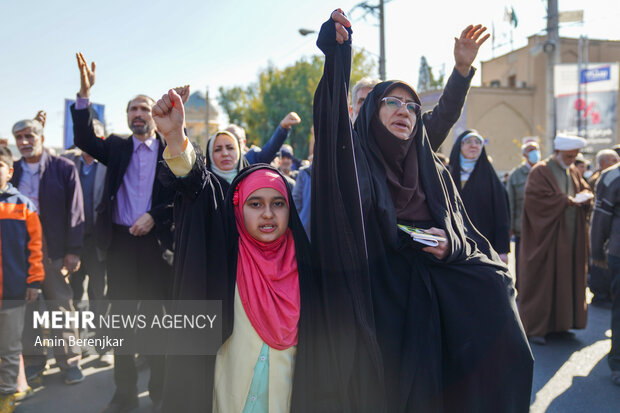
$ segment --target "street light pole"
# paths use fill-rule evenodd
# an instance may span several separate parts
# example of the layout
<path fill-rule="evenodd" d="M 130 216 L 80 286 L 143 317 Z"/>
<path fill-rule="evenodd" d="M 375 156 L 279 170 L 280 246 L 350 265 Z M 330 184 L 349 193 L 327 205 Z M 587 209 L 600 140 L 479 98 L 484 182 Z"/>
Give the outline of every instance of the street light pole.
<path fill-rule="evenodd" d="M 379 0 L 379 9 L 380 31 L 380 47 L 379 70 L 379 75 L 381 80 L 384 81 L 386 80 L 386 76 L 385 45 L 385 31 L 384 8 L 384 0 Z"/>
<path fill-rule="evenodd" d="M 553 153 L 553 142 L 556 132 L 556 122 L 555 111 L 556 109 L 554 91 L 554 69 L 555 65 L 560 63 L 560 48 L 559 27 L 558 0 L 548 0 L 547 5 L 547 41 L 544 48 L 547 56 L 546 84 L 546 148 L 547 153 Z"/>

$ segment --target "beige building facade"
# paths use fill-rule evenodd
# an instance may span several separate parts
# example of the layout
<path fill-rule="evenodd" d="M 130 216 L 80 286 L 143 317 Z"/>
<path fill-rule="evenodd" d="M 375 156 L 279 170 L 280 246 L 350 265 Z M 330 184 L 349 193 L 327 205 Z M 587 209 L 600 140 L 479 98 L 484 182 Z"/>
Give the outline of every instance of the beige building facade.
<path fill-rule="evenodd" d="M 198 91 L 190 95 L 185 105 L 186 119 L 186 126 L 188 135 L 191 140 L 199 144 L 204 152 L 206 141 L 211 135 L 219 130 L 219 124 L 217 120 L 219 115 L 218 111 L 213 104 L 209 101 L 209 115 L 208 130 L 206 120 L 207 116 L 205 95 Z"/>
<path fill-rule="evenodd" d="M 528 45 L 504 55 L 482 63 L 481 70 L 482 86 L 471 88 L 462 115 L 441 149 L 443 153 L 449 155 L 454 139 L 466 129 L 477 129 L 488 141 L 486 148 L 487 154 L 492 158 L 495 169 L 499 172 L 509 171 L 521 162 L 520 146 L 524 137 L 536 136 L 540 138 L 544 157 L 554 149 L 545 147 L 546 114 L 546 55 L 541 49 L 546 40 L 546 36 L 530 36 L 528 40 Z M 605 62 L 620 62 L 620 41 L 589 40 L 588 59 L 590 63 Z M 561 63 L 578 63 L 578 39 L 562 38 L 560 47 Z M 431 109 L 440 97 L 441 90 L 422 94 L 423 109 Z M 620 143 L 617 126 L 616 127 L 614 143 Z M 617 106 L 616 119 L 620 119 L 620 106 Z M 586 154 L 591 158 L 596 154 Z"/>

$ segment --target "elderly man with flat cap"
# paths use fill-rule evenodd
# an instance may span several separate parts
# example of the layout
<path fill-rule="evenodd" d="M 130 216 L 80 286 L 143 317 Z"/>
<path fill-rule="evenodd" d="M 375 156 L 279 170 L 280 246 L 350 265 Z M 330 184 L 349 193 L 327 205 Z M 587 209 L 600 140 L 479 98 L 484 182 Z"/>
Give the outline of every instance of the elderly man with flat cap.
<path fill-rule="evenodd" d="M 592 191 L 573 164 L 579 153 L 586 143 L 584 139 L 576 136 L 559 135 L 554 139 L 555 154 L 538 163 L 531 169 L 526 183 L 522 217 L 520 256 L 520 272 L 519 311 L 525 330 L 532 343 L 545 344 L 548 333 L 557 333 L 561 336 L 571 335 L 568 330 L 585 328 L 587 320 L 587 307 L 585 294 L 588 259 L 587 252 L 588 239 L 587 214 L 592 204 Z"/>

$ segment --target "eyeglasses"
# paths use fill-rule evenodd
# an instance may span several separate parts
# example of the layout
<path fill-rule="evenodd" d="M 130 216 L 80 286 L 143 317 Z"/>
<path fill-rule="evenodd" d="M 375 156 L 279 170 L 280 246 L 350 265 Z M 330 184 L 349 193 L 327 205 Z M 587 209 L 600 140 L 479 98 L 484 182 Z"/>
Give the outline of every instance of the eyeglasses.
<path fill-rule="evenodd" d="M 413 115 L 419 115 L 421 107 L 418 103 L 414 102 L 404 102 L 399 99 L 395 97 L 385 97 L 381 99 L 381 102 L 385 102 L 387 108 L 391 110 L 395 111 L 399 109 L 404 105 L 409 113 Z"/>
<path fill-rule="evenodd" d="M 478 138 L 474 136 L 472 136 L 462 141 L 462 145 L 482 146 L 483 144 L 483 142 Z"/>

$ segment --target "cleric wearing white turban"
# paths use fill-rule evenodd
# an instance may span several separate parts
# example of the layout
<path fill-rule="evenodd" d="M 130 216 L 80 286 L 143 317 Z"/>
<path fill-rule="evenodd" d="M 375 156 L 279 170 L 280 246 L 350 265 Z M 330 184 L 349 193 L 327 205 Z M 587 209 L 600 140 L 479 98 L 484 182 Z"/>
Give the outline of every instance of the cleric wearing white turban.
<path fill-rule="evenodd" d="M 589 187 L 573 164 L 580 151 L 586 144 L 584 138 L 559 134 L 554 141 L 555 154 L 536 164 L 530 171 L 525 188 L 521 227 L 521 238 L 519 260 L 519 312 L 526 333 L 533 343 L 544 344 L 548 333 L 562 333 L 572 329 L 582 329 L 586 327 L 587 317 L 586 291 L 587 255 L 587 216 L 593 197 Z"/>
<path fill-rule="evenodd" d="M 556 151 L 570 151 L 579 150 L 585 147 L 586 143 L 586 140 L 582 138 L 577 136 L 573 136 L 569 135 L 560 134 L 555 137 L 554 142 L 554 147 Z"/>

